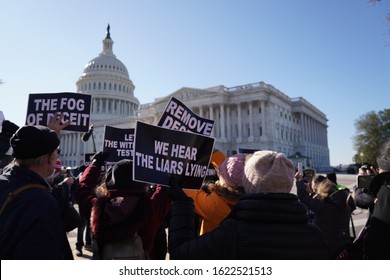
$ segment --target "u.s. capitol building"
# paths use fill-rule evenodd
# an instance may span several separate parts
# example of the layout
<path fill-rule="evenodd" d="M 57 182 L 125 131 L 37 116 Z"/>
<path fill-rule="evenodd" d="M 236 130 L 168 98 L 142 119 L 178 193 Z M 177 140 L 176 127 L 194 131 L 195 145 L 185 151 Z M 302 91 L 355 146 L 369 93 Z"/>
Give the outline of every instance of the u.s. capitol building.
<path fill-rule="evenodd" d="M 76 166 L 84 163 L 84 153 L 92 153 L 96 150 L 101 150 L 105 124 L 121 128 L 134 128 L 137 120 L 156 125 L 170 98 L 174 97 L 178 99 L 191 109 L 198 115 L 215 121 L 211 136 L 216 139 L 215 147 L 228 155 L 238 152 L 240 148 L 252 149 L 266 149 L 284 153 L 294 161 L 303 161 L 304 166 L 324 170 L 329 169 L 330 165 L 327 135 L 327 119 L 325 114 L 302 97 L 291 98 L 270 84 L 259 82 L 231 87 L 221 85 L 204 89 L 183 87 L 167 96 L 156 98 L 154 102 L 140 105 L 134 94 L 135 86 L 130 79 L 126 66 L 113 54 L 113 43 L 108 27 L 106 37 L 103 41 L 103 50 L 98 56 L 87 63 L 81 76 L 77 82 L 77 92 L 92 95 L 92 103 L 91 122 L 94 126 L 93 138 L 86 142 L 81 141 L 80 133 L 63 131 L 61 136 L 62 164 L 66 166 Z"/>

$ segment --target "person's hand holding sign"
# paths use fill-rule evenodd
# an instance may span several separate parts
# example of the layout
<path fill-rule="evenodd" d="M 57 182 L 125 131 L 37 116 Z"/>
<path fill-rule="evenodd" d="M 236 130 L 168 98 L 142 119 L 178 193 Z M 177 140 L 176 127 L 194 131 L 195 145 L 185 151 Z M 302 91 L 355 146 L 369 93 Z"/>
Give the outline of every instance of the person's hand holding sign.
<path fill-rule="evenodd" d="M 192 201 L 192 199 L 186 195 L 182 189 L 174 176 L 171 176 L 169 180 L 169 186 L 167 194 L 171 199 L 173 201 L 184 201 L 188 200 Z"/>
<path fill-rule="evenodd" d="M 63 123 L 64 113 L 60 114 L 58 114 L 51 117 L 47 126 L 49 128 L 52 130 L 54 130 L 58 135 L 60 132 L 60 131 L 69 125 L 71 121 L 69 120 L 68 120 L 64 122 Z"/>

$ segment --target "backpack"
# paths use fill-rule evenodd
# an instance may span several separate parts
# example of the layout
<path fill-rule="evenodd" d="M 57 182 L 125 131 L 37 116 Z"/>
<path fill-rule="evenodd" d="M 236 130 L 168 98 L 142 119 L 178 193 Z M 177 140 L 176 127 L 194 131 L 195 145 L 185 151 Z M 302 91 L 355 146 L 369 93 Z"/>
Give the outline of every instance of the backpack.
<path fill-rule="evenodd" d="M 45 191 L 47 191 L 47 188 L 45 186 L 37 184 L 28 184 L 21 187 L 20 187 L 13 192 L 10 192 L 6 198 L 4 202 L 1 206 L 0 211 L 0 215 L 4 212 L 7 206 L 12 203 L 12 201 L 25 192 L 32 189 L 39 189 Z"/>
<path fill-rule="evenodd" d="M 102 252 L 102 259 L 107 260 L 136 260 L 147 259 L 146 254 L 143 248 L 143 244 L 141 238 L 136 232 L 135 235 L 131 237 L 116 242 L 106 243 L 104 244 Z"/>

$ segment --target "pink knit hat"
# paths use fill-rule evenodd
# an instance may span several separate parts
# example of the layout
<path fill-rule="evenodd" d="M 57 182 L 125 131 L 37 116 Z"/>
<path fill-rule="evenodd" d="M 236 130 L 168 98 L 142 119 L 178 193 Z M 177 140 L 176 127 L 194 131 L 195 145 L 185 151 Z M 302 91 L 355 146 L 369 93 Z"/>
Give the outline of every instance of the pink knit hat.
<path fill-rule="evenodd" d="M 243 173 L 244 175 L 245 155 L 243 154 L 235 154 L 225 159 L 225 160 L 219 167 L 219 178 L 222 184 L 222 185 L 226 185 L 233 188 L 234 189 L 238 189 L 238 188 L 243 186 L 242 183 Z"/>
<path fill-rule="evenodd" d="M 292 188 L 294 180 L 294 165 L 284 154 L 271 151 L 257 151 L 252 156 L 245 164 L 243 180 L 243 184 L 246 193 L 259 193 L 263 192 L 282 193 L 289 193 Z"/>

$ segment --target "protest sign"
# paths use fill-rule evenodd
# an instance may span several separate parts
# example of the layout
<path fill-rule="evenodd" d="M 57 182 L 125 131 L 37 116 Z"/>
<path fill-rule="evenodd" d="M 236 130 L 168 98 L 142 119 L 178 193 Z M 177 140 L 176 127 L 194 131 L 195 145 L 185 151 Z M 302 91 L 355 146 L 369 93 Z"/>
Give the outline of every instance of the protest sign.
<path fill-rule="evenodd" d="M 92 153 L 86 153 L 84 156 L 84 163 L 87 167 L 92 164 L 93 156 L 96 154 Z M 105 173 L 109 170 L 108 169 L 112 167 L 115 163 L 107 163 L 101 167 L 101 173 Z"/>
<path fill-rule="evenodd" d="M 169 186 L 173 185 L 184 188 L 200 189 L 204 179 L 207 174 L 210 158 L 214 145 L 214 139 L 209 137 L 197 134 L 173 130 L 147 124 L 138 121 L 136 127 L 134 145 L 133 174 L 134 180 Z"/>
<path fill-rule="evenodd" d="M 5 119 L 2 111 L 0 111 L 0 127 L 2 123 Z"/>
<path fill-rule="evenodd" d="M 218 175 L 216 169 L 217 168 L 225 161 L 226 157 L 226 155 L 222 152 L 219 150 L 215 149 L 212 154 L 206 177 L 205 176 L 205 181 L 214 181 L 218 180 Z"/>
<path fill-rule="evenodd" d="M 26 122 L 27 125 L 42 125 L 46 126 L 53 115 L 64 113 L 64 121 L 71 120 L 70 125 L 63 129 L 66 130 L 83 132 L 87 132 L 89 128 L 91 105 L 91 95 L 66 92 L 62 93 L 36 94 L 29 94 Z"/>
<path fill-rule="evenodd" d="M 107 159 L 107 162 L 116 162 L 123 159 L 133 159 L 133 153 L 134 133 L 134 129 L 125 129 L 108 126 L 106 124 L 105 128 L 103 146 L 103 151 L 110 153 Z"/>
<path fill-rule="evenodd" d="M 95 154 L 93 153 L 87 153 L 85 154 L 84 155 L 84 161 L 86 166 L 88 166 L 92 163 L 92 159 Z"/>
<path fill-rule="evenodd" d="M 200 117 L 195 114 L 186 106 L 176 98 L 172 97 L 166 107 L 159 121 L 158 126 L 174 130 L 185 131 L 210 136 L 214 125 L 214 121 Z"/>

